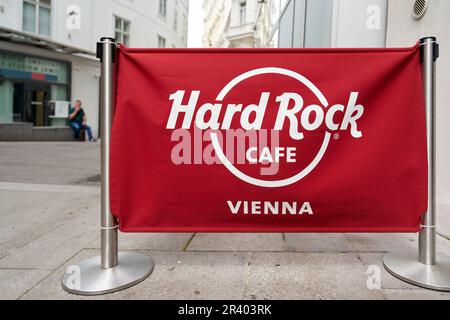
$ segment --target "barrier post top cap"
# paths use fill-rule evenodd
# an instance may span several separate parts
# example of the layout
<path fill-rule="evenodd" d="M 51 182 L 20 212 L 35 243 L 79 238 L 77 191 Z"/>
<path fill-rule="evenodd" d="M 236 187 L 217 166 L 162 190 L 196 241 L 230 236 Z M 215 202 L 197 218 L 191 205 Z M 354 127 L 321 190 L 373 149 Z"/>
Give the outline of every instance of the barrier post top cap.
<path fill-rule="evenodd" d="M 427 40 L 436 41 L 436 37 L 432 36 L 426 36 L 428 37 L 424 37 L 420 39 L 420 42 L 421 44 L 426 42 Z"/>
<path fill-rule="evenodd" d="M 110 41 L 115 43 L 116 41 L 116 39 L 111 37 L 101 37 L 100 40 L 102 42 L 106 41 Z"/>

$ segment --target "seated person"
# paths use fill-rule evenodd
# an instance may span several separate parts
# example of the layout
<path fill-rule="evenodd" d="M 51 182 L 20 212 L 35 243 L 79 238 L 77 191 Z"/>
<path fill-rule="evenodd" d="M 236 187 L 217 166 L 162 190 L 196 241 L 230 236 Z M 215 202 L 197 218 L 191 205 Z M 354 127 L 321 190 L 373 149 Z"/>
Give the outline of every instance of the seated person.
<path fill-rule="evenodd" d="M 77 100 L 74 107 L 70 108 L 69 112 L 70 126 L 74 131 L 75 136 L 76 140 L 80 138 L 80 132 L 83 128 L 87 133 L 89 141 L 95 142 L 96 140 L 97 139 L 93 138 L 91 127 L 87 125 L 87 118 L 85 113 L 82 107 L 81 108 L 82 103 L 81 100 Z"/>

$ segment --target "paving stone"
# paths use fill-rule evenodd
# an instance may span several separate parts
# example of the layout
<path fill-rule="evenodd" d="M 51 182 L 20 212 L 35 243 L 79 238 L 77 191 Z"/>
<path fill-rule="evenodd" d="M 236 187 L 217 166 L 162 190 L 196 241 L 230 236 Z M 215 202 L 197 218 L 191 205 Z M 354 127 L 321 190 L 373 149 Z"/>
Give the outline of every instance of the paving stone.
<path fill-rule="evenodd" d="M 97 213 L 95 209 L 94 212 L 89 211 L 73 220 L 68 221 L 59 227 L 22 247 L 14 251 L 0 260 L 0 268 L 23 268 L 46 269 L 55 269 L 79 251 L 85 247 L 97 237 L 99 232 Z"/>
<path fill-rule="evenodd" d="M 20 191 L 5 190 L 4 184 L 0 182 L 0 216 L 2 223 L 0 226 L 0 258 L 10 254 L 14 251 L 45 235 L 64 224 L 69 223 L 78 216 L 85 213 L 89 210 L 94 210 L 98 209 L 99 199 L 98 191 L 90 194 L 77 192 L 64 194 L 49 192 L 38 191 L 40 187 L 33 185 L 31 189 L 36 191 Z M 9 188 L 14 189 L 18 184 L 10 185 Z M 66 186 L 56 186 L 60 189 Z M 77 205 L 69 205 L 74 202 Z"/>
<path fill-rule="evenodd" d="M 0 143 L 1 152 L 0 163 L 0 283 L 0 299 L 251 299 L 450 299 L 450 294 L 419 288 L 400 281 L 386 272 L 382 266 L 382 259 L 386 252 L 412 250 L 417 252 L 417 234 L 325 234 L 275 234 L 232 234 L 228 233 L 198 234 L 191 241 L 191 234 L 165 233 L 119 234 L 119 246 L 121 250 L 141 251 L 152 256 L 156 264 L 153 274 L 143 282 L 129 289 L 109 295 L 84 297 L 66 293 L 61 286 L 61 278 L 67 266 L 99 254 L 99 186 L 88 182 L 99 174 L 99 144 L 76 143 Z M 442 236 L 437 236 L 437 249 L 440 254 L 450 254 L 450 204 L 437 203 L 437 230 Z M 372 266 L 380 268 L 381 290 L 369 290 L 366 285 L 370 275 L 367 271 Z M 182 251 L 188 243 L 187 252 Z"/>
<path fill-rule="evenodd" d="M 410 234 L 394 233 L 363 233 L 359 234 L 345 234 L 350 247 L 352 250 L 362 252 L 393 252 L 414 251 L 418 251 L 418 234 L 414 233 Z M 437 235 L 436 239 L 437 251 L 439 253 L 446 254 L 450 254 L 450 240 Z"/>
<path fill-rule="evenodd" d="M 52 271 L 40 270 L 26 270 L 0 269 L 0 300 L 10 300 L 17 299 L 28 290 L 48 275 Z"/>
<path fill-rule="evenodd" d="M 155 262 L 155 269 L 153 273 L 149 278 L 132 289 L 116 293 L 108 296 L 107 299 L 221 299 L 242 299 L 245 288 L 245 280 L 247 269 L 247 264 L 249 253 L 205 252 L 149 252 Z"/>
<path fill-rule="evenodd" d="M 344 234 L 334 234 L 320 233 L 316 234 L 310 233 L 285 233 L 285 239 L 287 251 L 308 252 L 346 252 L 351 251 L 351 249 Z"/>
<path fill-rule="evenodd" d="M 63 275 L 66 269 L 69 265 L 75 264 L 83 260 L 100 254 L 99 250 L 83 250 L 63 265 L 51 272 L 45 279 L 34 286 L 30 287 L 26 293 L 19 298 L 23 300 L 104 300 L 106 295 L 92 296 L 84 296 L 71 294 L 67 292 L 62 288 L 61 281 Z"/>
<path fill-rule="evenodd" d="M 186 250 L 191 251 L 284 251 L 285 249 L 283 239 L 281 233 L 197 233 Z"/>
<path fill-rule="evenodd" d="M 386 253 L 374 252 L 376 253 L 357 253 L 360 259 L 366 268 L 370 266 L 375 266 L 379 268 L 381 281 L 381 289 L 417 289 L 417 287 L 409 284 L 403 281 L 402 281 L 388 273 L 385 269 L 383 265 L 383 258 Z"/>
<path fill-rule="evenodd" d="M 413 250 L 417 248 L 417 239 L 418 235 L 414 233 L 349 233 L 345 235 L 351 249 L 355 251 L 369 252 L 373 251 L 378 252 L 402 251 L 405 250 Z"/>
<path fill-rule="evenodd" d="M 385 299 L 392 300 L 450 300 L 450 292 L 443 292 L 421 289 L 406 290 L 392 289 L 383 290 L 383 295 Z"/>
<path fill-rule="evenodd" d="M 368 290 L 367 285 L 367 276 L 365 267 L 354 253 L 254 253 L 250 261 L 245 298 L 250 299 L 383 299 L 379 290 Z"/>
<path fill-rule="evenodd" d="M 450 204 L 447 204 L 439 202 L 437 204 L 437 209 L 436 213 L 437 217 L 436 219 L 437 223 L 437 232 L 441 234 L 447 238 L 448 239 L 450 239 Z"/>
<path fill-rule="evenodd" d="M 60 142 L 0 142 L 1 153 L 0 162 L 0 181 L 35 183 L 66 184 L 73 184 L 100 173 L 100 143 Z"/>
<path fill-rule="evenodd" d="M 212 253 L 196 252 L 142 251 L 151 256 L 155 263 L 155 268 L 150 277 L 135 286 L 119 292 L 107 295 L 92 297 L 96 299 L 242 299 L 245 288 L 245 278 L 247 270 L 247 264 L 249 253 L 236 253 L 218 252 Z M 21 298 L 26 299 L 86 299 L 86 297 L 69 294 L 61 288 L 60 279 L 67 266 L 85 259 L 99 254 L 99 250 L 84 250 L 46 279 L 33 288 Z"/>
<path fill-rule="evenodd" d="M 183 250 L 193 235 L 190 233 L 125 233 L 119 232 L 119 250 L 131 250 L 135 249 L 144 250 Z M 100 249 L 100 237 L 97 237 L 94 241 L 89 244 L 87 248 Z"/>

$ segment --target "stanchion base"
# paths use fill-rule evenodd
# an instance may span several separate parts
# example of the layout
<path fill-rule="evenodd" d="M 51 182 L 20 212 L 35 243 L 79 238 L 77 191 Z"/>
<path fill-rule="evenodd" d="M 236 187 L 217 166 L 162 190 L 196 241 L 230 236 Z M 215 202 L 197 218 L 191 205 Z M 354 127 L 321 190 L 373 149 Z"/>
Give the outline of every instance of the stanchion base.
<path fill-rule="evenodd" d="M 118 258 L 119 264 L 113 268 L 107 269 L 101 268 L 101 264 L 100 255 L 83 261 L 76 265 L 72 265 L 68 267 L 62 279 L 62 285 L 65 290 L 71 293 L 81 295 L 94 295 L 105 294 L 119 291 L 132 286 L 140 282 L 149 276 L 153 272 L 154 264 L 151 258 L 143 254 L 126 252 L 119 252 Z"/>
<path fill-rule="evenodd" d="M 383 265 L 388 272 L 394 276 L 404 281 L 414 285 L 429 289 L 441 291 L 450 291 L 450 256 L 444 255 L 438 255 L 436 261 L 436 265 L 426 265 L 419 262 L 417 253 L 388 253 L 383 260 Z"/>

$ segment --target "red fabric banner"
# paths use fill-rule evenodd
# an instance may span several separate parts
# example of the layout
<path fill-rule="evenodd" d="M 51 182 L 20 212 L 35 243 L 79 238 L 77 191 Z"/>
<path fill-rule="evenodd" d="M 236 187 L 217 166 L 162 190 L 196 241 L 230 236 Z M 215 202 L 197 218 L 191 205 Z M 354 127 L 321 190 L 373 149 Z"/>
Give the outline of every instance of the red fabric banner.
<path fill-rule="evenodd" d="M 121 231 L 130 232 L 417 232 L 420 228 L 421 216 L 427 209 L 427 169 L 425 112 L 421 73 L 419 44 L 409 48 L 379 49 L 135 49 L 120 47 L 117 54 L 116 83 L 116 109 L 112 128 L 110 190 L 112 213 L 118 217 Z"/>

